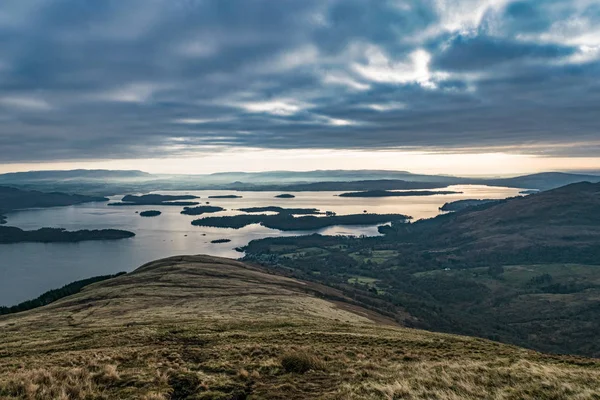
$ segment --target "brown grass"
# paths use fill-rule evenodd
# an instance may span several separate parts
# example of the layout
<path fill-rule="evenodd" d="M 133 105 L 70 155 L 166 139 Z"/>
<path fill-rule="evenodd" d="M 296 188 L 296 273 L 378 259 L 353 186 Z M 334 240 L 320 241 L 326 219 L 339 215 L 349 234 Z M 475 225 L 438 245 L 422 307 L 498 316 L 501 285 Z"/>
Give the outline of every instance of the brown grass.
<path fill-rule="evenodd" d="M 91 286 L 79 294 L 38 310 L 0 318 L 0 399 L 135 399 L 156 400 L 179 399 L 417 399 L 493 399 L 498 400 L 537 399 L 600 399 L 600 361 L 591 359 L 547 355 L 479 339 L 440 334 L 377 324 L 368 318 L 307 294 L 303 284 L 289 279 L 263 273 L 237 262 L 205 257 L 190 257 L 165 260 L 146 266 L 135 273 Z"/>
<path fill-rule="evenodd" d="M 281 360 L 281 365 L 286 372 L 303 374 L 311 370 L 325 370 L 325 363 L 315 355 L 305 351 L 293 351 L 295 352 L 290 352 L 284 355 Z"/>

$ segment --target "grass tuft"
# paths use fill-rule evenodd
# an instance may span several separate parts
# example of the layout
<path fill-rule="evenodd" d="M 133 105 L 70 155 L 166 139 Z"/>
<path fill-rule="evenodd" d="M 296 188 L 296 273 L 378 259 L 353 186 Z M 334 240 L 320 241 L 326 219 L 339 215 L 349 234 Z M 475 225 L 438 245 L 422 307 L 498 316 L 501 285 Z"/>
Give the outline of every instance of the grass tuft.
<path fill-rule="evenodd" d="M 284 355 L 281 360 L 281 364 L 286 372 L 303 374 L 311 370 L 325 370 L 325 363 L 316 356 L 312 354 L 302 351 L 294 351 L 296 352 L 291 352 Z"/>

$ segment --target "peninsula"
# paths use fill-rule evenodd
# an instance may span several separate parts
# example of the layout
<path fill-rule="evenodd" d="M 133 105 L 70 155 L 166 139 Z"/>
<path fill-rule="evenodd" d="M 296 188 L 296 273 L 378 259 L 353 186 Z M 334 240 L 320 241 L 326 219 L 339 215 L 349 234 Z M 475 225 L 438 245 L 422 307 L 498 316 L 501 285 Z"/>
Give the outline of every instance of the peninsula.
<path fill-rule="evenodd" d="M 157 206 L 155 205 L 174 206 L 193 206 L 199 204 L 197 201 L 185 201 L 188 200 L 198 199 L 198 196 L 188 195 L 170 195 L 148 194 L 140 196 L 132 195 L 127 195 L 122 198 L 121 202 L 111 203 L 107 204 L 110 206 L 125 206 L 146 205 L 150 205 Z"/>
<path fill-rule="evenodd" d="M 70 231 L 60 228 L 42 228 L 37 230 L 25 231 L 16 227 L 6 227 L 4 226 L 0 228 L 0 243 L 5 244 L 11 243 L 34 242 L 48 243 L 61 242 L 75 242 L 99 240 L 115 240 L 133 237 L 135 234 L 129 231 L 112 229 L 94 230 L 86 230 Z"/>
<path fill-rule="evenodd" d="M 264 207 L 256 207 L 240 208 L 239 211 L 250 213 L 255 213 L 274 212 L 280 214 L 295 214 L 299 215 L 303 214 L 308 215 L 322 214 L 319 209 L 313 208 L 286 208 L 275 206 L 266 206 Z"/>
<path fill-rule="evenodd" d="M 485 204 L 492 203 L 496 203 L 504 200 L 494 199 L 466 199 L 464 200 L 459 200 L 445 203 L 440 209 L 442 211 L 458 211 L 468 207 L 479 206 Z"/>
<path fill-rule="evenodd" d="M 215 217 L 208 217 L 192 221 L 192 225 L 199 226 L 212 227 L 231 228 L 238 229 L 253 224 L 260 224 L 268 228 L 284 231 L 305 230 L 315 230 L 337 225 L 373 225 L 395 221 L 408 221 L 411 217 L 401 214 L 356 214 L 337 216 L 320 217 L 312 216 L 295 217 L 287 214 L 270 215 L 261 214 L 257 215 L 242 215 Z"/>

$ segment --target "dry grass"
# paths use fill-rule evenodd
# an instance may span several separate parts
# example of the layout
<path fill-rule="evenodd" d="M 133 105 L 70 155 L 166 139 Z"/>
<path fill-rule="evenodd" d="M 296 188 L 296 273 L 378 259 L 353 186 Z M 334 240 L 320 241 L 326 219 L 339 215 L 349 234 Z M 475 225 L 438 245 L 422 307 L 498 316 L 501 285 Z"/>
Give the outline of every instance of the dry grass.
<path fill-rule="evenodd" d="M 437 399 L 441 400 L 480 399 L 486 398 L 499 400 L 520 399 L 600 399 L 597 382 L 599 370 L 583 372 L 578 368 L 547 364 L 522 360 L 512 363 L 500 363 L 496 361 L 472 361 L 463 363 L 449 362 L 420 362 L 413 365 L 398 365 L 360 386 L 344 385 L 340 390 L 341 397 L 348 399 Z"/>
<path fill-rule="evenodd" d="M 294 351 L 286 354 L 282 357 L 281 364 L 283 368 L 286 372 L 297 373 L 303 374 L 311 370 L 317 371 L 318 370 L 325 370 L 325 363 L 317 356 L 306 351 Z"/>
<path fill-rule="evenodd" d="M 546 355 L 479 339 L 431 333 L 373 323 L 368 312 L 355 307 L 343 309 L 333 304 L 306 294 L 306 285 L 289 279 L 267 274 L 232 261 L 205 257 L 188 257 L 158 262 L 140 269 L 136 273 L 94 285 L 81 293 L 45 308 L 0 319 L 0 399 L 143 399 L 147 400 L 194 399 L 463 399 L 600 399 L 600 362 L 596 360 Z"/>

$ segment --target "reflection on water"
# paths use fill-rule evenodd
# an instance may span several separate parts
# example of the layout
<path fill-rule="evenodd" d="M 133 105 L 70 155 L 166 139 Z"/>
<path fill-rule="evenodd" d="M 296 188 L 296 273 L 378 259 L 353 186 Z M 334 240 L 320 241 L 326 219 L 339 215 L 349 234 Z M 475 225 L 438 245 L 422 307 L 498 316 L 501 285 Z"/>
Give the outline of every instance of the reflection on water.
<path fill-rule="evenodd" d="M 8 225 L 28 230 L 43 227 L 59 227 L 71 230 L 112 228 L 129 230 L 137 233 L 134 238 L 117 241 L 107 241 L 45 244 L 39 243 L 27 243 L 0 245 L 0 305 L 11 305 L 34 297 L 49 289 L 56 288 L 73 281 L 93 276 L 133 270 L 144 263 L 160 258 L 182 254 L 207 254 L 236 258 L 242 255 L 233 249 L 255 239 L 277 236 L 291 236 L 316 232 L 328 235 L 377 235 L 376 226 L 336 226 L 308 232 L 282 232 L 255 225 L 236 230 L 232 229 L 197 227 L 191 225 L 192 220 L 203 216 L 180 215 L 182 207 L 166 206 L 134 206 L 110 207 L 103 203 L 89 203 L 81 205 L 48 209 L 27 210 L 8 214 Z M 520 189 L 479 186 L 453 186 L 448 189 L 465 192 L 461 194 L 420 197 L 351 198 L 336 197 L 340 192 L 304 192 L 294 193 L 296 198 L 288 199 L 273 198 L 280 192 L 242 192 L 242 199 L 208 199 L 208 195 L 225 194 L 230 192 L 212 191 L 158 192 L 165 194 L 193 194 L 201 197 L 200 202 L 223 207 L 226 211 L 206 215 L 214 216 L 239 214 L 238 208 L 275 205 L 283 207 L 312 208 L 344 214 L 362 213 L 365 209 L 371 213 L 400 213 L 410 215 L 416 219 L 432 217 L 440 213 L 438 208 L 446 202 L 470 198 L 503 198 L 517 195 Z M 163 214 L 152 218 L 143 218 L 134 212 L 155 208 Z M 223 238 L 232 239 L 229 243 L 213 244 L 209 241 Z M 118 200 L 123 196 L 116 196 L 111 200 Z"/>

